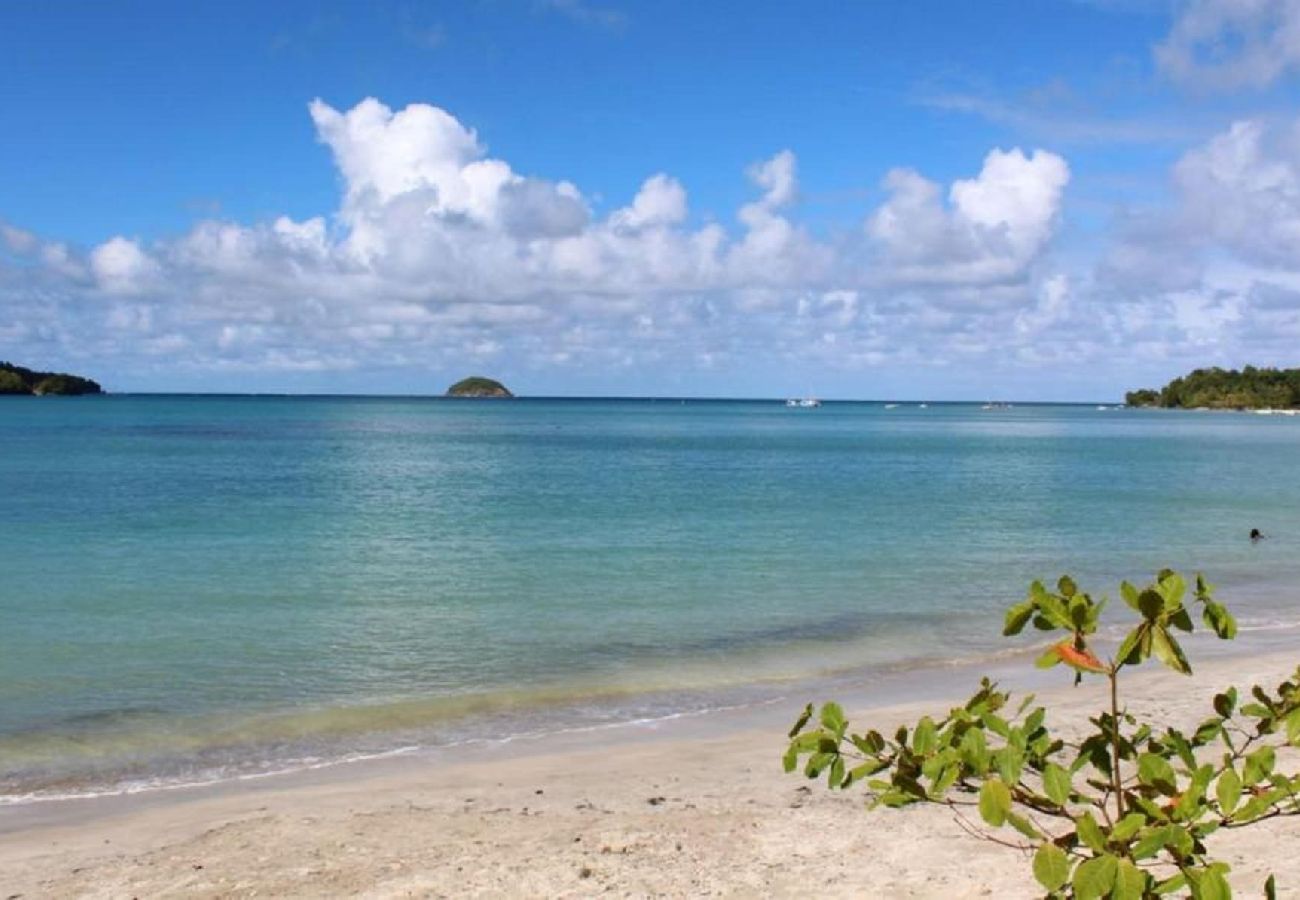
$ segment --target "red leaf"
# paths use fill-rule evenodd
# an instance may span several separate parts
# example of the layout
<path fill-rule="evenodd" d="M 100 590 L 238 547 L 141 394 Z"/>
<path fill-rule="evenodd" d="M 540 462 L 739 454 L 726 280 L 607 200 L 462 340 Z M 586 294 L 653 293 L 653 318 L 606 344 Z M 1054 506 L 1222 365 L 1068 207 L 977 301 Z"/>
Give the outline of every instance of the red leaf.
<path fill-rule="evenodd" d="M 1063 662 L 1076 669 L 1104 674 L 1108 671 L 1105 666 L 1090 650 L 1077 648 L 1068 640 L 1062 642 L 1055 647 L 1057 653 Z"/>

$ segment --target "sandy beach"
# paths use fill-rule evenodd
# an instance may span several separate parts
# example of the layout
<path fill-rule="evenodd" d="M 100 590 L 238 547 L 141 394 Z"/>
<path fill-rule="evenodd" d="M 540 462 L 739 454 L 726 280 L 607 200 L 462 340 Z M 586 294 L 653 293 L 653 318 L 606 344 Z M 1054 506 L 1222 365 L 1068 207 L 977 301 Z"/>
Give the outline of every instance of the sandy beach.
<path fill-rule="evenodd" d="M 521 745 L 483 746 L 438 756 L 397 759 L 227 785 L 112 798 L 49 802 L 0 810 L 0 883 L 4 897 L 505 896 L 632 896 L 1031 897 L 1037 893 L 1026 858 L 968 835 L 939 807 L 867 812 L 860 792 L 836 792 L 780 771 L 783 731 L 798 707 L 792 704 L 593 734 L 568 734 Z M 1186 724 L 1197 720 L 1213 692 L 1227 683 L 1275 682 L 1294 668 L 1295 656 L 1274 654 L 1212 659 L 1191 680 L 1150 668 L 1129 677 L 1130 707 Z M 1269 871 L 1276 873 L 1282 896 L 1300 896 L 1300 858 L 1277 848 L 1300 846 L 1300 819 L 1282 819 L 1216 837 L 1214 847 L 1233 865 L 1231 880 L 1241 895 L 1256 895 Z M 1059 708 L 1062 727 L 1080 722 L 1102 702 L 1099 687 L 1069 689 L 1058 671 L 1014 676 Z M 960 696 L 952 689 L 949 698 L 888 706 L 848 697 L 852 719 L 887 725 L 945 709 Z"/>

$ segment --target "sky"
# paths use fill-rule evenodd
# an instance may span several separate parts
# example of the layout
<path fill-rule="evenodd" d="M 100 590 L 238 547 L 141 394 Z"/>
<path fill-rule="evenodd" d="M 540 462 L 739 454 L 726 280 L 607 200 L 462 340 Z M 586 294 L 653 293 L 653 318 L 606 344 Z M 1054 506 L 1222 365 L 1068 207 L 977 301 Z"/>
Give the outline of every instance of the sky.
<path fill-rule="evenodd" d="M 93 376 L 110 390 L 435 394 L 465 374 L 497 376 L 519 394 L 1112 401 L 1200 366 L 1300 365 L 1300 0 L 1024 0 L 1020 2 L 801 3 L 596 0 L 462 0 L 458 2 L 0 2 L 0 360 Z"/>

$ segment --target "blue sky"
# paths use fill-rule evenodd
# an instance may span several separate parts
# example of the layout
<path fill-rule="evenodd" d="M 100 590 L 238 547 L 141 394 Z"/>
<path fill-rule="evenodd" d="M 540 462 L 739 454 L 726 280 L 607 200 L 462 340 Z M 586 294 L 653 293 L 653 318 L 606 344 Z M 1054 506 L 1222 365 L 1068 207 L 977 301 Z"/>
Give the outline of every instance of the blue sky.
<path fill-rule="evenodd" d="M 1295 0 L 810 4 L 486 0 L 461 3 L 54 3 L 0 5 L 0 239 L 0 358 L 92 374 L 111 388 L 433 393 L 466 372 L 497 374 L 521 392 L 952 398 L 1107 399 L 1202 364 L 1300 364 L 1300 152 L 1296 75 L 1300 6 Z"/>

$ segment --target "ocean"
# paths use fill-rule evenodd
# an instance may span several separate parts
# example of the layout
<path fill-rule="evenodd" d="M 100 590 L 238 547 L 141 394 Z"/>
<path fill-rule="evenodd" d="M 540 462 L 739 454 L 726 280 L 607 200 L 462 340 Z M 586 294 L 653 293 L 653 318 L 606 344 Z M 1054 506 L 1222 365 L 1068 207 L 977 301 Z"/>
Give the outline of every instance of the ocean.
<path fill-rule="evenodd" d="M 818 409 L 789 409 L 779 401 L 127 396 L 0 399 L 0 803 L 218 781 L 384 754 L 698 714 L 722 707 L 777 702 L 817 679 L 864 680 L 884 670 L 925 672 L 1029 645 L 1000 638 L 1001 612 L 1035 580 L 1071 573 L 1084 589 L 1114 596 L 1120 579 L 1147 580 L 1161 567 L 1204 572 L 1252 634 L 1286 635 L 1300 623 L 1300 418 L 1049 405 L 987 410 L 968 404 L 827 403 Z"/>

